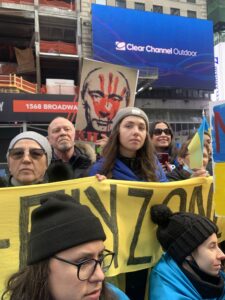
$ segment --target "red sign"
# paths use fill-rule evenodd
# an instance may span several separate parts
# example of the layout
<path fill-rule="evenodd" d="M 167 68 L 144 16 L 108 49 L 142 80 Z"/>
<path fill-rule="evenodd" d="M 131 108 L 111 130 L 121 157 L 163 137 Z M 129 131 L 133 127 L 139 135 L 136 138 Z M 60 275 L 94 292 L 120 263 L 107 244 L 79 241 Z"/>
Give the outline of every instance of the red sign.
<path fill-rule="evenodd" d="M 77 103 L 66 102 L 58 101 L 45 101 L 25 100 L 14 100 L 13 103 L 13 112 L 29 112 L 36 113 L 34 112 L 41 113 L 76 113 L 77 111 Z"/>

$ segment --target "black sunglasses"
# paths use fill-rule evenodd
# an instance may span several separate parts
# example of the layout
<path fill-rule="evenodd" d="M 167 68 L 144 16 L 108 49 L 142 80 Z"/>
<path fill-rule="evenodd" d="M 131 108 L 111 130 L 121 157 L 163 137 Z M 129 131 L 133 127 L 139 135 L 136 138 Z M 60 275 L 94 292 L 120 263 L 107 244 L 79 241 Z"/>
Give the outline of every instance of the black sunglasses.
<path fill-rule="evenodd" d="M 153 131 L 153 134 L 157 136 L 158 136 L 162 135 L 163 131 L 165 135 L 172 135 L 172 133 L 170 129 L 168 128 L 163 129 L 159 128 L 155 128 Z"/>
<path fill-rule="evenodd" d="M 14 149 L 9 149 L 9 155 L 12 159 L 17 160 L 18 160 L 25 156 L 24 155 L 26 151 L 24 148 L 12 148 Z M 38 148 L 29 148 L 28 151 L 29 151 L 29 155 L 32 159 L 37 160 L 41 159 L 42 156 L 46 154 L 45 150 Z"/>

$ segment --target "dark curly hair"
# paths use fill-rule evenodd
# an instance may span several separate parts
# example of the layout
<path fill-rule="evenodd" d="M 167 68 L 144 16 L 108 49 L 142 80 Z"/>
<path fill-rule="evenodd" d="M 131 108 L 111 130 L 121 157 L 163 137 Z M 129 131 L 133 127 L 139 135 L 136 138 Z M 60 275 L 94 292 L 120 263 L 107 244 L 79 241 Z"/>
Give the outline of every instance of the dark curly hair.
<path fill-rule="evenodd" d="M 171 142 L 169 146 L 164 150 L 168 151 L 169 157 L 169 162 L 174 163 L 172 162 L 176 159 L 178 151 L 175 145 L 174 138 L 174 134 L 173 130 L 171 126 L 168 122 L 160 120 L 151 123 L 150 126 L 149 130 L 150 138 L 152 138 L 154 134 L 154 130 L 157 124 L 162 123 L 164 124 L 170 129 L 171 133 Z"/>

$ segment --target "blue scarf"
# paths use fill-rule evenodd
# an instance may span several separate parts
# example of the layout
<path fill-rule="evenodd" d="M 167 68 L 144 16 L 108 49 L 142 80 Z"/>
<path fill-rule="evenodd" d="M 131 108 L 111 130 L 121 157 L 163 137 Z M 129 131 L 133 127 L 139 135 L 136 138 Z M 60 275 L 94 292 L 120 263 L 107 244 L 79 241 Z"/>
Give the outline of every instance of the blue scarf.
<path fill-rule="evenodd" d="M 202 297 L 195 288 L 187 277 L 182 271 L 175 261 L 167 254 L 162 255 L 161 259 L 153 269 L 151 273 L 150 280 L 150 285 L 149 300 L 166 300 L 164 299 L 173 300 L 202 300 Z M 225 298 L 225 290 L 223 290 L 223 294 L 218 298 L 210 298 L 210 300 L 224 300 Z M 221 271 L 220 275 L 225 277 L 225 273 Z M 209 300 L 209 299 L 204 300 Z"/>
<path fill-rule="evenodd" d="M 137 176 L 131 169 L 120 160 L 116 159 L 113 170 L 112 171 L 112 179 L 122 180 L 133 181 L 145 181 Z M 102 167 L 104 160 L 102 157 L 101 159 L 94 164 L 91 169 L 89 173 L 89 176 L 93 176 L 97 174 L 102 174 Z M 156 171 L 157 181 L 162 182 L 168 182 L 168 181 L 160 163 L 156 160 L 157 167 Z"/>
<path fill-rule="evenodd" d="M 117 159 L 116 159 L 113 170 L 112 171 L 112 178 L 115 179 L 120 180 L 137 181 L 143 181 L 143 180 L 136 176 L 130 168 L 124 164 L 121 160 Z"/>

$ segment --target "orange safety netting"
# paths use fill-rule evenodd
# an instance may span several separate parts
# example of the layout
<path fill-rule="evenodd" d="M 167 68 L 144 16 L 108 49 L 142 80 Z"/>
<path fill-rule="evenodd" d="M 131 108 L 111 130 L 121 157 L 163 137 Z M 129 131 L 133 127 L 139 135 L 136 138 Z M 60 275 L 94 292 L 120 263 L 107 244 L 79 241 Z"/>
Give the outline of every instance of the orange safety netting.
<path fill-rule="evenodd" d="M 47 41 L 41 40 L 40 43 L 40 51 L 43 52 L 51 53 L 64 54 L 69 54 L 76 55 L 77 53 L 77 49 L 75 44 L 58 41 Z"/>

